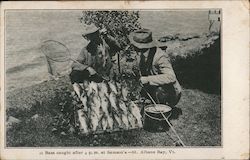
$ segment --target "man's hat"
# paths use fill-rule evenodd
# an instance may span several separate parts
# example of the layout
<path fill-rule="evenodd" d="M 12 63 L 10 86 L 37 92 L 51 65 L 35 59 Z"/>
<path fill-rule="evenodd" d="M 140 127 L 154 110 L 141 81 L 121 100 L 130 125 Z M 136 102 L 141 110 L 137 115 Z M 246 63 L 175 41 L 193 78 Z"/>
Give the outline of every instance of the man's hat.
<path fill-rule="evenodd" d="M 136 47 L 140 49 L 148 48 L 152 48 L 157 46 L 156 45 L 152 37 L 152 32 L 150 30 L 146 29 L 139 29 L 141 30 L 137 30 L 131 33 L 128 38 L 129 38 L 131 44 L 132 44 Z"/>
<path fill-rule="evenodd" d="M 91 25 L 85 25 L 83 30 L 83 34 L 81 35 L 85 35 L 84 36 L 89 34 L 97 32 L 97 31 L 100 29 L 93 24 L 89 24 Z"/>

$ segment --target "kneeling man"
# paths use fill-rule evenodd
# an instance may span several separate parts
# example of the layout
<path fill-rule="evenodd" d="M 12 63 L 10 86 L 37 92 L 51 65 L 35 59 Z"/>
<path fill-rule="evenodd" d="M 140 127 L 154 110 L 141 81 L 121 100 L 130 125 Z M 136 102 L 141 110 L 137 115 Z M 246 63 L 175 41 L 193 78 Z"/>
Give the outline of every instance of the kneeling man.
<path fill-rule="evenodd" d="M 136 31 L 135 31 L 129 35 L 130 43 L 134 46 L 135 50 L 140 56 L 138 60 L 140 71 L 140 80 L 143 85 L 145 90 L 152 96 L 157 103 L 170 105 L 168 106 L 173 107 L 180 101 L 181 93 L 181 87 L 177 79 L 167 54 L 159 48 L 156 45 L 152 38 L 152 32 L 147 29 L 141 29 Z M 146 93 L 142 89 L 142 96 L 147 97 Z"/>

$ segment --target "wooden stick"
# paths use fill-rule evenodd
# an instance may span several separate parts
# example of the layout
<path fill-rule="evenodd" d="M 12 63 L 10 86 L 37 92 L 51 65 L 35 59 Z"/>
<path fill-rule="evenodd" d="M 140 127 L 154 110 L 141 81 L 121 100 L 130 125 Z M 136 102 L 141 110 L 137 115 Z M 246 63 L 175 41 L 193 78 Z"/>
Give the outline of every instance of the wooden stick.
<path fill-rule="evenodd" d="M 120 60 L 120 53 L 117 53 L 117 57 L 118 61 L 117 60 L 118 65 L 118 69 L 120 75 L 121 73 Z"/>

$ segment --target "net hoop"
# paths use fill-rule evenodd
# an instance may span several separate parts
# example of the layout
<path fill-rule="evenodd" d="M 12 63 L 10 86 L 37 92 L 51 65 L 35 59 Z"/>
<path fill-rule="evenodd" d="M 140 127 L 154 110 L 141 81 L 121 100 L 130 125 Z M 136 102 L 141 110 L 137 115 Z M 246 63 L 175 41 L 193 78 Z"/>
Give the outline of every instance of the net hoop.
<path fill-rule="evenodd" d="M 46 40 L 46 42 L 45 40 L 41 46 L 41 49 L 43 53 L 49 61 L 50 60 L 56 62 L 66 62 L 71 60 L 70 53 L 69 49 L 62 43 L 58 41 L 52 40 Z M 52 47 L 53 50 L 53 46 L 55 50 L 56 48 L 57 50 L 60 46 L 62 48 L 63 46 L 64 51 L 57 51 L 49 50 L 49 47 Z M 58 48 L 55 47 L 56 45 Z M 61 56 L 58 56 L 59 55 Z"/>

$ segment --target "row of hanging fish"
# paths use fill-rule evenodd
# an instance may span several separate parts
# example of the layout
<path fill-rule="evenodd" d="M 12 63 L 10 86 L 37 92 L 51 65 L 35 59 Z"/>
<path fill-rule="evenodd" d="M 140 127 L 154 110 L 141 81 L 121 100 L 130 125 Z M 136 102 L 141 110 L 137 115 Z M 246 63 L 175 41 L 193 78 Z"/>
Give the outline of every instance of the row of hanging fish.
<path fill-rule="evenodd" d="M 84 134 L 91 132 L 96 132 L 99 127 L 102 131 L 110 130 L 114 130 L 115 126 L 120 129 L 124 129 L 126 130 L 136 128 L 142 128 L 142 123 L 141 116 L 139 107 L 132 101 L 128 97 L 129 90 L 125 83 L 118 83 L 114 81 L 105 82 L 98 83 L 91 81 L 92 82 L 86 81 L 82 83 L 74 83 L 73 86 L 75 92 L 78 98 L 78 101 L 81 101 L 83 107 L 77 110 L 80 132 Z"/>

